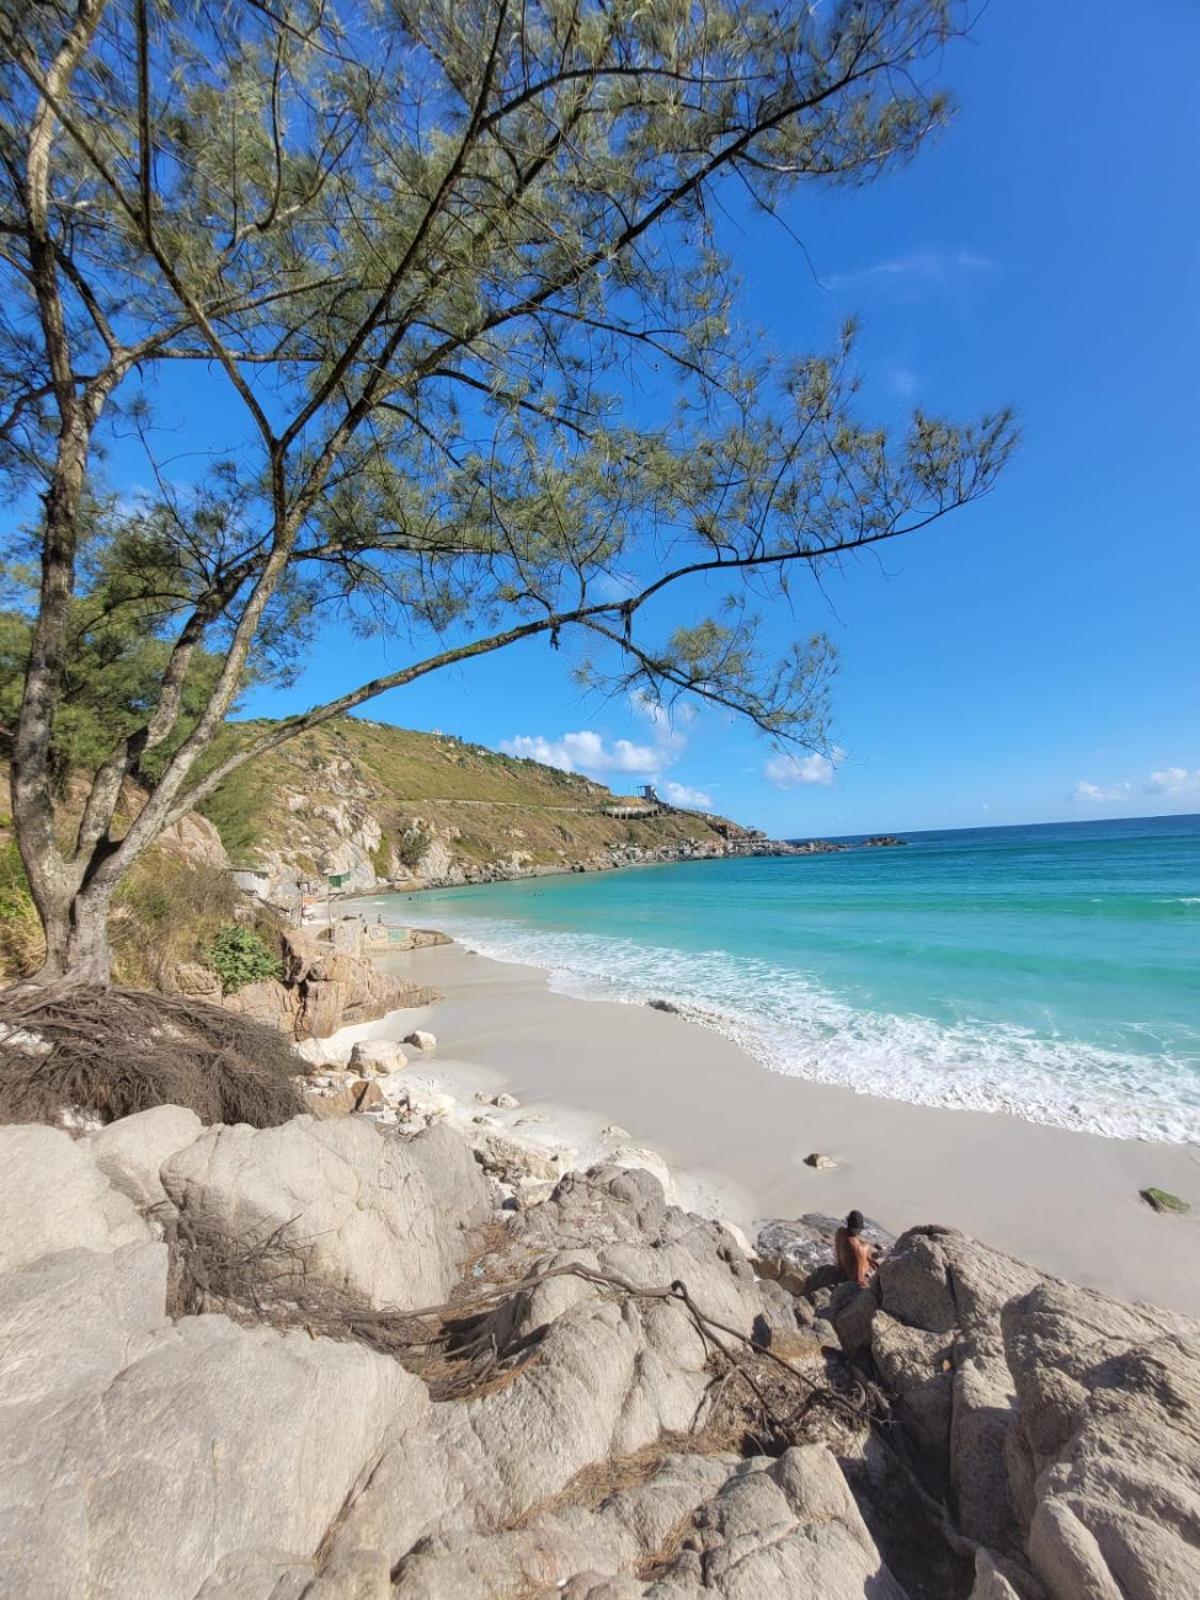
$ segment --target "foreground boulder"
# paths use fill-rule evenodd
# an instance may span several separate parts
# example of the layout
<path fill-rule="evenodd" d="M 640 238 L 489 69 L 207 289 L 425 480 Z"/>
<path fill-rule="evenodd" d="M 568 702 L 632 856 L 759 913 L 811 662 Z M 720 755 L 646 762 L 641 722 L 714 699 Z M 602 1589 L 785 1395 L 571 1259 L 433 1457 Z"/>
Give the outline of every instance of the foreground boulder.
<path fill-rule="evenodd" d="M 150 1237 L 150 1231 L 127 1196 L 114 1189 L 83 1143 L 76 1143 L 66 1132 L 43 1125 L 0 1126 L 0 1272 L 17 1268 L 55 1251 L 79 1247 L 104 1251 Z"/>
<path fill-rule="evenodd" d="M 301 1116 L 275 1129 L 256 1130 L 244 1125 L 214 1128 L 166 1162 L 161 1173 L 164 1188 L 191 1228 L 204 1234 L 294 1253 L 305 1275 L 380 1308 L 409 1309 L 443 1300 L 469 1247 L 469 1233 L 491 1214 L 491 1197 L 469 1149 L 448 1131 L 434 1128 L 407 1141 L 387 1136 L 362 1117 L 320 1121 Z"/>
<path fill-rule="evenodd" d="M 1020 1406 L 1007 1449 L 1012 1485 L 1032 1567 L 1052 1596 L 1119 1596 L 1126 1600 L 1200 1596 L 1200 1323 L 1152 1308 L 1132 1307 L 1072 1285 L 1048 1282 L 1006 1306 L 1003 1315 L 1004 1340 Z"/>
<path fill-rule="evenodd" d="M 1005 1355 L 1000 1317 L 1005 1305 L 1045 1280 L 1044 1275 L 1012 1257 L 948 1228 L 922 1227 L 906 1232 L 881 1264 L 875 1289 L 881 1308 L 871 1327 L 871 1351 L 893 1395 L 908 1447 L 923 1481 L 939 1497 L 949 1501 L 962 1532 L 993 1550 L 1012 1550 L 1020 1541 L 1008 1481 L 1006 1443 L 1015 1415 L 1016 1396 Z"/>
<path fill-rule="evenodd" d="M 405 1140 L 358 1120 L 318 1124 L 301 1117 L 278 1129 L 210 1128 L 162 1162 L 163 1215 L 178 1207 L 177 1231 L 243 1249 L 257 1228 L 281 1229 L 302 1253 L 305 1271 L 280 1301 L 269 1277 L 260 1296 L 228 1301 L 230 1314 L 168 1316 L 168 1245 L 143 1237 L 115 1243 L 133 1208 L 98 1171 L 95 1149 L 34 1129 L 76 1190 L 104 1203 L 61 1209 L 48 1241 L 60 1247 L 74 1228 L 99 1248 L 57 1250 L 0 1275 L 0 1422 L 7 1454 L 0 1490 L 0 1564 L 5 1587 L 29 1600 L 344 1600 L 534 1595 L 721 1596 L 809 1593 L 835 1600 L 901 1600 L 831 1454 L 817 1445 L 771 1457 L 679 1452 L 713 1397 L 713 1337 L 702 1334 L 669 1285 L 680 1278 L 705 1314 L 743 1334 L 789 1310 L 783 1290 L 758 1284 L 730 1233 L 668 1204 L 650 1172 L 609 1167 L 564 1178 L 539 1210 L 511 1216 L 459 1291 L 577 1264 L 586 1276 L 554 1276 L 461 1322 L 461 1331 L 493 1366 L 463 1362 L 461 1399 L 451 1385 L 434 1404 L 427 1379 L 351 1337 L 312 1337 L 303 1297 L 330 1283 L 389 1306 L 416 1305 L 454 1291 L 468 1227 L 491 1212 L 487 1186 L 467 1145 L 445 1126 Z M 151 1190 L 147 1153 L 169 1118 L 109 1141 L 123 1178 Z M 617 1491 L 597 1496 L 593 1485 L 612 1473 Z"/>
<path fill-rule="evenodd" d="M 159 1174 L 164 1163 L 174 1154 L 199 1138 L 203 1131 L 203 1123 L 192 1110 L 177 1106 L 159 1106 L 116 1121 L 101 1129 L 91 1137 L 88 1147 L 95 1164 L 112 1185 L 141 1208 L 157 1206 L 167 1198 Z"/>
<path fill-rule="evenodd" d="M 961 1538 L 976 1546 L 973 1600 L 1140 1600 L 1200 1594 L 1200 1323 L 1156 1308 L 1129 1305 L 1056 1280 L 953 1229 L 922 1226 L 898 1239 L 863 1300 L 869 1309 L 869 1352 L 894 1408 L 893 1447 L 902 1452 L 929 1493 L 946 1507 Z"/>
<path fill-rule="evenodd" d="M 7 1451 L 0 1489 L 0 1561 L 4 1591 L 28 1600 L 190 1600 L 222 1562 L 256 1552 L 314 1552 L 409 1402 L 427 1404 L 421 1384 L 393 1362 L 359 1346 L 235 1325 L 222 1316 L 192 1317 L 173 1325 L 164 1315 L 168 1251 L 162 1244 L 134 1244 L 110 1254 L 70 1250 L 0 1278 L 0 1412 Z"/>
<path fill-rule="evenodd" d="M 399 1565 L 397 1592 L 408 1600 L 504 1600 L 516 1593 L 573 1600 L 699 1600 L 705 1596 L 744 1600 L 760 1596 L 813 1596 L 815 1600 L 905 1600 L 904 1592 L 883 1564 L 833 1457 L 822 1445 L 793 1448 L 777 1459 L 669 1455 L 645 1482 L 611 1493 L 594 1511 L 585 1504 L 564 1505 L 539 1513 L 514 1530 L 490 1536 L 460 1534 L 429 1539 Z M 639 1571 L 653 1574 L 643 1581 L 632 1574 Z"/>
<path fill-rule="evenodd" d="M 671 1204 L 653 1171 L 610 1163 L 560 1177 L 537 1207 L 504 1214 L 468 1143 L 445 1123 L 408 1137 L 361 1118 L 205 1129 L 167 1107 L 76 1142 L 47 1127 L 0 1129 L 0 1181 L 7 1269 L 0 1271 L 0 1588 L 33 1600 L 784 1600 L 1182 1600 L 1200 1595 L 1200 1324 L 1063 1285 L 948 1228 L 914 1228 L 896 1241 L 869 1290 L 820 1285 L 795 1296 L 778 1280 L 762 1280 L 732 1231 Z M 881 1428 L 839 1409 L 855 1374 L 888 1414 Z M 131 1195 L 165 1225 L 168 1243 L 157 1241 Z M 421 1321 L 395 1313 L 438 1303 L 439 1314 Z M 277 1276 L 277 1250 L 296 1271 Z M 204 1279 L 208 1297 L 180 1288 Z"/>

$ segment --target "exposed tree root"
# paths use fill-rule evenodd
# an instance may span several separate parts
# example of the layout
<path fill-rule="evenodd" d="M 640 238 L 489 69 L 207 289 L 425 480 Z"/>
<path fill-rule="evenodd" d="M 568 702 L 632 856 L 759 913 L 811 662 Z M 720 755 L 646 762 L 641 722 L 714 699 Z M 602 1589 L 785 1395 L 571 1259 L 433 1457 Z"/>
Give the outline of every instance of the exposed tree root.
<path fill-rule="evenodd" d="M 67 1106 L 112 1120 L 167 1103 L 191 1108 L 207 1123 L 248 1123 L 258 1128 L 277 1125 L 305 1110 L 303 1098 L 291 1080 L 301 1066 L 285 1038 L 278 1031 L 217 1007 L 185 998 L 114 987 L 39 988 L 21 985 L 0 993 L 0 1122 L 55 1121 Z"/>
<path fill-rule="evenodd" d="M 406 1312 L 368 1307 L 350 1293 L 309 1278 L 302 1249 L 285 1224 L 257 1239 L 238 1240 L 200 1229 L 190 1217 L 166 1208 L 163 1220 L 171 1250 L 172 1274 L 168 1310 L 173 1317 L 217 1310 L 242 1321 L 306 1330 L 311 1336 L 362 1342 L 421 1375 L 436 1400 L 476 1397 L 508 1382 L 535 1359 L 545 1330 L 520 1333 L 521 1314 L 534 1288 L 555 1278 L 576 1276 L 607 1295 L 644 1300 L 672 1299 L 683 1306 L 709 1350 L 712 1379 L 693 1419 L 692 1436 L 708 1435 L 707 1449 L 749 1448 L 774 1454 L 807 1435 L 817 1414 L 822 1435 L 831 1423 L 856 1431 L 883 1411 L 880 1394 L 847 1371 L 840 1382 L 814 1380 L 755 1338 L 704 1314 L 681 1280 L 664 1287 L 646 1287 L 578 1263 L 561 1264 L 514 1281 L 487 1285 L 464 1297 Z"/>

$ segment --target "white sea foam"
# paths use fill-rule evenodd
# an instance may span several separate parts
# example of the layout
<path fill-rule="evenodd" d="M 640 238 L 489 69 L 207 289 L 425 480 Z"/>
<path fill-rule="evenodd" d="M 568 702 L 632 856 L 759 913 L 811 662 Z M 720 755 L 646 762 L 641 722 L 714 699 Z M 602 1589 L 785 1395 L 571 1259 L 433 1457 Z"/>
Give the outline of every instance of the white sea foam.
<path fill-rule="evenodd" d="M 927 1106 L 1004 1112 L 1035 1122 L 1107 1135 L 1175 1143 L 1200 1142 L 1200 1074 L 1186 1061 L 1151 1046 L 1145 1054 L 1115 1051 L 1014 1026 L 980 1021 L 948 1026 L 923 1017 L 856 1009 L 804 975 L 723 951 L 685 952 L 614 937 L 544 931 L 501 919 L 458 918 L 442 913 L 438 922 L 469 948 L 496 959 L 525 963 L 549 970 L 552 989 L 581 998 L 640 1004 L 651 998 L 670 999 L 692 1019 L 734 1040 L 772 1071 Z"/>

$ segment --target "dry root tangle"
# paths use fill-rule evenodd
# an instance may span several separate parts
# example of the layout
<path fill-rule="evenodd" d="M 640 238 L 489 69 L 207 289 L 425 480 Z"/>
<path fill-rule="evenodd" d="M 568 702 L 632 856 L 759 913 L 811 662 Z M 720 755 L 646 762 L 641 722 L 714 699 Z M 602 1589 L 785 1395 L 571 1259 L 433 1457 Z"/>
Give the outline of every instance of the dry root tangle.
<path fill-rule="evenodd" d="M 301 1064 L 280 1032 L 220 1008 L 184 998 L 115 987 L 78 986 L 62 989 L 19 985 L 0 993 L 0 1122 L 56 1121 L 66 1107 L 112 1120 L 164 1104 L 187 1106 L 208 1123 L 248 1123 L 256 1127 L 276 1126 L 306 1109 L 292 1079 Z"/>
<path fill-rule="evenodd" d="M 200 1228 L 186 1213 L 169 1212 L 164 1218 L 172 1260 L 171 1313 L 175 1316 L 220 1310 L 240 1320 L 306 1330 L 311 1336 L 358 1341 L 397 1360 L 425 1379 L 435 1400 L 472 1398 L 513 1379 L 536 1355 L 545 1331 L 517 1332 L 530 1295 L 542 1284 L 570 1276 L 619 1299 L 673 1301 L 683 1308 L 708 1349 L 713 1375 L 693 1421 L 693 1432 L 713 1428 L 734 1387 L 743 1389 L 745 1403 L 724 1418 L 722 1432 L 740 1431 L 754 1448 L 775 1453 L 796 1439 L 815 1408 L 842 1426 L 856 1431 L 886 1410 L 876 1389 L 849 1371 L 840 1386 L 808 1376 L 762 1341 L 706 1314 L 682 1281 L 650 1288 L 579 1263 L 563 1263 L 512 1281 L 495 1283 L 444 1303 L 408 1311 L 378 1310 L 364 1305 L 348 1292 L 313 1280 L 306 1271 L 302 1242 L 293 1238 L 291 1222 L 254 1241 L 236 1241 Z"/>

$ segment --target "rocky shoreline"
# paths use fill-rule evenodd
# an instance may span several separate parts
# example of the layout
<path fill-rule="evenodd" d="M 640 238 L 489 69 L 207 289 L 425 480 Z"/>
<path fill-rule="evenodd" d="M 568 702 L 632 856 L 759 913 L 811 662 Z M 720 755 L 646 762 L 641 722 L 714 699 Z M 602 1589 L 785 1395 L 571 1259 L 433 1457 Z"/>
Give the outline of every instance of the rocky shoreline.
<path fill-rule="evenodd" d="M 438 1076 L 436 1039 L 416 1028 L 404 1043 L 341 1036 L 301 1047 L 315 1111 L 273 1128 L 204 1126 L 190 1110 L 162 1106 L 77 1137 L 45 1125 L 0 1128 L 0 1395 L 9 1454 L 0 1489 L 0 1571 L 26 1600 L 552 1600 L 766 1600 L 793 1593 L 828 1600 L 1156 1600 L 1200 1594 L 1194 1494 L 1200 1471 L 1200 1321 L 1078 1289 L 946 1227 L 878 1233 L 883 1265 L 867 1290 L 836 1281 L 827 1217 L 771 1219 L 754 1236 L 688 1208 L 680 1175 L 611 1125 L 581 1148 L 502 1088 L 453 1095 Z M 344 1114 L 337 1095 L 350 1081 L 376 1087 L 373 1106 Z"/>
<path fill-rule="evenodd" d="M 446 888 L 481 885 L 526 879 L 618 870 L 639 866 L 662 865 L 689 861 L 737 858 L 788 858 L 848 852 L 861 849 L 902 846 L 908 841 L 891 835 L 872 838 L 859 845 L 820 840 L 789 841 L 747 836 L 713 844 L 692 842 L 651 847 L 615 846 L 564 865 L 530 864 L 498 861 L 479 865 L 456 865 L 440 875 L 404 877 L 375 883 L 374 893 L 413 893 Z M 364 891 L 356 888 L 330 897 L 334 899 L 357 899 Z"/>
<path fill-rule="evenodd" d="M 410 874 L 360 883 L 320 895 L 320 901 L 333 904 L 360 899 L 364 894 L 417 893 L 441 889 L 601 872 L 695 861 L 753 857 L 779 858 L 834 853 L 853 847 L 822 841 L 791 841 L 751 838 L 711 841 L 691 841 L 653 846 L 615 845 L 567 862 L 550 864 L 500 859 L 484 863 L 442 861 L 440 856 L 424 861 Z M 280 875 L 264 886 L 264 896 L 292 892 L 291 879 L 283 868 Z"/>

